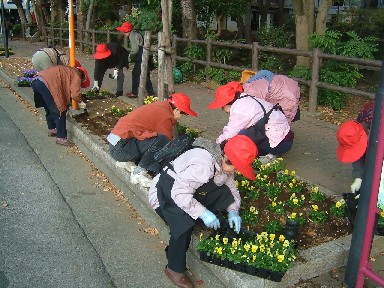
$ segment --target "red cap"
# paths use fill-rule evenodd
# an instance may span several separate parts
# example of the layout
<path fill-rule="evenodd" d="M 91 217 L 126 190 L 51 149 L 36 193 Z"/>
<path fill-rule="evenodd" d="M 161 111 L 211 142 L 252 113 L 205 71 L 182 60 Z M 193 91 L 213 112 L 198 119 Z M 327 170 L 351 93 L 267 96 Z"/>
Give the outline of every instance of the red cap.
<path fill-rule="evenodd" d="M 86 88 L 90 86 L 90 79 L 88 73 L 84 67 L 80 66 L 81 67 L 75 67 L 80 70 L 84 73 L 85 77 L 85 79 L 82 79 L 81 88 Z"/>
<path fill-rule="evenodd" d="M 81 67 L 82 66 L 80 62 L 79 61 L 75 59 L 75 67 Z"/>
<path fill-rule="evenodd" d="M 242 92 L 244 91 L 242 86 L 240 82 L 233 81 L 221 86 L 216 90 L 215 99 L 213 102 L 208 105 L 208 108 L 213 109 L 217 109 L 222 107 L 226 105 L 232 101 L 235 98 L 236 92 Z"/>
<path fill-rule="evenodd" d="M 111 51 L 107 45 L 108 44 L 98 44 L 96 47 L 96 51 L 94 55 L 93 54 L 94 59 L 103 59 L 109 57 L 111 55 Z"/>
<path fill-rule="evenodd" d="M 340 162 L 347 163 L 355 162 L 363 156 L 367 148 L 368 142 L 368 137 L 362 125 L 354 120 L 349 120 L 340 125 L 336 135 L 338 142 L 338 146 L 336 151 L 337 157 Z"/>
<path fill-rule="evenodd" d="M 123 22 L 121 26 L 116 27 L 116 31 L 117 30 L 123 33 L 127 33 L 132 31 L 134 27 L 133 26 L 130 22 Z"/>
<path fill-rule="evenodd" d="M 171 98 L 168 99 L 168 102 L 171 103 L 177 108 L 181 111 L 189 115 L 193 116 L 197 116 L 198 114 L 190 108 L 190 104 L 191 102 L 188 96 L 182 93 L 173 93 L 175 94 L 171 94 Z"/>
<path fill-rule="evenodd" d="M 248 137 L 244 135 L 238 135 L 230 138 L 224 147 L 224 152 L 230 161 L 242 175 L 251 180 L 255 180 L 255 173 L 252 167 L 252 163 L 258 154 L 258 150 L 256 144 Z"/>

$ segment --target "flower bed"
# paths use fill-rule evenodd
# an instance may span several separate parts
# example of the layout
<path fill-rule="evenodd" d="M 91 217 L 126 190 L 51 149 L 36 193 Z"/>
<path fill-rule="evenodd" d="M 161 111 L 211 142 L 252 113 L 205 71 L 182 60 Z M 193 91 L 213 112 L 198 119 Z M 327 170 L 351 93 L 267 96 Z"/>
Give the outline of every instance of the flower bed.
<path fill-rule="evenodd" d="M 280 281 L 291 264 L 296 258 L 297 250 L 296 245 L 294 240 L 289 240 L 283 235 L 269 234 L 265 232 L 255 235 L 252 233 L 243 232 L 236 236 L 228 230 L 223 235 L 218 234 L 210 236 L 205 239 L 202 238 L 202 233 L 197 249 L 200 254 L 200 259 L 209 263 L 221 266 L 230 269 L 278 282 Z"/>
<path fill-rule="evenodd" d="M 341 237 L 351 233 L 351 227 L 348 219 L 345 215 L 346 208 L 345 201 L 335 199 L 320 191 L 318 187 L 310 185 L 296 177 L 294 171 L 287 171 L 283 159 L 279 158 L 264 165 L 257 159 L 253 164 L 257 176 L 255 181 L 250 181 L 240 174 L 236 174 L 236 184 L 241 194 L 242 202 L 240 213 L 242 220 L 242 234 L 236 235 L 219 232 L 204 238 L 202 233 L 197 248 L 200 252 L 202 260 L 218 265 L 275 281 L 280 281 L 284 274 L 294 261 L 299 249 L 306 249 Z M 275 272 L 280 276 L 274 278 Z M 221 223 L 225 223 L 222 218 Z"/>
<path fill-rule="evenodd" d="M 31 85 L 31 78 L 27 77 L 18 77 L 17 80 L 17 85 L 20 87 L 30 87 Z"/>
<path fill-rule="evenodd" d="M 240 213 L 243 220 L 243 229 L 255 232 L 260 233 L 265 231 L 269 233 L 282 233 L 288 219 L 292 219 L 299 223 L 299 235 L 297 241 L 298 245 L 302 248 L 307 248 L 333 240 L 346 235 L 350 234 L 352 230 L 348 219 L 345 215 L 346 206 L 344 199 L 338 200 L 332 197 L 328 197 L 325 193 L 321 192 L 317 186 L 310 185 L 295 176 L 295 171 L 289 171 L 285 169 L 285 165 L 282 158 L 279 158 L 270 163 L 264 165 L 256 159 L 253 165 L 256 171 L 256 181 L 250 181 L 241 175 L 236 176 L 236 182 L 242 198 L 242 205 Z"/>

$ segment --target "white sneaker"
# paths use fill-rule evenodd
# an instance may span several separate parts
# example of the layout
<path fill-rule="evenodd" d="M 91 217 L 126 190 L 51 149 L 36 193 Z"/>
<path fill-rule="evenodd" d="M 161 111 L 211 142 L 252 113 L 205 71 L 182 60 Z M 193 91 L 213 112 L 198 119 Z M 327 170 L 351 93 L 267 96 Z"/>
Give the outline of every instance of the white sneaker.
<path fill-rule="evenodd" d="M 149 188 L 151 184 L 152 180 L 152 177 L 147 174 L 146 171 L 139 167 L 136 167 L 131 173 L 131 178 L 130 180 L 132 184 L 139 184 L 144 187 L 147 188 Z"/>
<path fill-rule="evenodd" d="M 149 188 L 151 186 L 152 180 L 149 175 L 147 178 L 146 176 L 142 175 L 140 178 L 140 184 L 142 187 Z"/>
<path fill-rule="evenodd" d="M 128 172 L 132 172 L 136 166 L 135 163 L 130 161 L 126 162 L 121 162 L 117 161 L 116 164 L 116 166 L 127 170 Z"/>
<path fill-rule="evenodd" d="M 271 154 L 268 154 L 264 156 L 259 156 L 258 158 L 259 162 L 263 164 L 264 165 L 265 165 L 274 161 L 277 157 L 275 155 Z"/>

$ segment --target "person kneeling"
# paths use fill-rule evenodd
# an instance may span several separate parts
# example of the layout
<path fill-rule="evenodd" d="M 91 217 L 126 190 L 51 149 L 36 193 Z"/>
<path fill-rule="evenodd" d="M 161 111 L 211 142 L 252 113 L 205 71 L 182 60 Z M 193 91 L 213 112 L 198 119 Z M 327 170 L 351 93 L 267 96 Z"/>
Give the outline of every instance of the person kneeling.
<path fill-rule="evenodd" d="M 154 179 L 149 190 L 149 204 L 165 222 L 170 227 L 170 238 L 166 253 L 168 261 L 164 273 L 177 287 L 195 287 L 185 274 L 186 269 L 186 253 L 190 243 L 192 232 L 197 220 L 201 219 L 208 228 L 220 229 L 220 222 L 215 213 L 225 209 L 228 213 L 229 226 L 239 233 L 241 226 L 241 219 L 239 212 L 241 199 L 235 183 L 234 177 L 236 170 L 251 180 L 255 180 L 255 174 L 252 167 L 252 163 L 257 156 L 258 151 L 256 145 L 248 136 L 238 135 L 229 140 L 224 147 L 223 157 L 219 145 L 215 144 L 215 149 L 202 148 L 201 143 L 195 143 L 199 138 L 191 146 L 198 146 L 184 152 L 163 169 Z"/>
<path fill-rule="evenodd" d="M 190 100 L 188 96 L 182 93 L 173 93 L 167 101 L 163 102 L 158 101 L 139 107 L 120 119 L 119 120 L 107 138 L 109 145 L 109 150 L 111 155 L 116 161 L 125 162 L 131 161 L 138 162 L 138 166 L 131 172 L 131 181 L 134 185 L 140 183 L 143 187 L 149 187 L 151 180 L 146 170 L 152 173 L 156 174 L 160 171 L 161 165 L 154 158 L 155 153 L 163 147 L 173 138 L 172 131 L 177 122 L 185 115 L 197 116 L 197 113 L 190 108 Z"/>

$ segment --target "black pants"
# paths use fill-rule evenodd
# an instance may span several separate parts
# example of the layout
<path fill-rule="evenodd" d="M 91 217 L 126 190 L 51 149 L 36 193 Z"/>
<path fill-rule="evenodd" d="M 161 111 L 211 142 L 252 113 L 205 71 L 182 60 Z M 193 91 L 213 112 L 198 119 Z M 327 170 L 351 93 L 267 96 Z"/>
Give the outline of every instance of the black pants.
<path fill-rule="evenodd" d="M 166 251 L 168 260 L 167 266 L 172 270 L 176 272 L 182 273 L 186 271 L 186 254 L 190 244 L 191 240 L 192 234 L 194 227 L 189 229 L 179 237 L 177 239 L 171 235 L 169 241 L 168 247 Z M 165 221 L 164 217 L 163 217 L 161 209 L 157 208 L 156 211 L 159 216 Z"/>
<path fill-rule="evenodd" d="M 171 196 L 171 191 L 175 180 L 165 172 L 162 171 L 157 185 L 160 207 L 156 209 L 157 214 L 163 219 L 170 229 L 170 239 L 167 253 L 168 259 L 168 266 L 171 270 L 182 273 L 186 270 L 186 253 L 189 247 L 193 229 L 196 223 L 196 220 L 192 219 L 188 214 L 175 204 Z M 214 178 L 212 177 L 209 182 L 204 184 L 196 190 L 193 197 L 209 210 L 215 212 L 220 211 L 225 209 L 234 202 L 234 198 L 230 190 L 227 185 L 217 186 L 214 182 Z"/>
<path fill-rule="evenodd" d="M 138 166 L 155 173 L 158 173 L 161 168 L 161 164 L 154 159 L 154 154 L 166 145 L 169 141 L 165 135 L 160 134 L 154 137 L 143 140 L 139 140 L 135 138 L 122 139 L 114 146 L 110 144 L 109 146 L 110 154 L 116 161 L 125 162 L 129 161 L 138 162 Z"/>
<path fill-rule="evenodd" d="M 117 81 L 117 85 L 116 92 L 123 92 L 124 77 L 124 73 L 123 68 L 119 68 L 121 69 L 118 69 Z M 101 89 L 103 81 L 106 72 L 108 69 L 107 67 L 100 72 L 100 75 L 102 75 L 98 81 L 98 84 Z"/>
<path fill-rule="evenodd" d="M 140 85 L 141 67 L 142 59 L 143 47 L 140 47 L 135 59 L 135 63 L 134 67 L 132 71 L 132 94 L 138 95 L 139 83 Z M 153 60 L 152 55 L 149 55 L 148 66 L 146 78 L 146 88 L 147 94 L 152 96 L 155 94 L 154 91 L 152 83 L 150 77 L 150 72 L 153 68 Z"/>
<path fill-rule="evenodd" d="M 45 110 L 46 115 L 45 116 L 48 129 L 57 129 L 57 138 L 67 138 L 66 119 L 66 110 L 60 113 L 54 100 L 51 93 L 45 84 L 41 81 L 37 79 L 33 81 L 31 85 L 34 92 L 34 100 L 36 108 L 43 107 Z"/>

